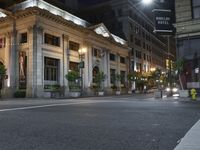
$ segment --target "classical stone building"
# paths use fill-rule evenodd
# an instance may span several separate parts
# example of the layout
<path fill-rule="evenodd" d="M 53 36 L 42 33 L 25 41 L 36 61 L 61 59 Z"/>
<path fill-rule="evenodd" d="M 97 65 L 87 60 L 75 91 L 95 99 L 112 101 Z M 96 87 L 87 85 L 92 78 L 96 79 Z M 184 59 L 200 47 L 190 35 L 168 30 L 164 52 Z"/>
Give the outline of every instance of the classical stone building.
<path fill-rule="evenodd" d="M 200 5 L 199 0 L 176 0 L 176 20 L 177 40 L 177 52 L 178 58 L 184 58 L 186 61 L 184 68 L 184 73 L 181 80 L 185 81 L 185 88 L 186 86 L 189 88 L 195 87 L 196 88 L 200 88 L 200 83 L 199 85 L 200 77 L 199 71 L 200 65 L 200 48 L 199 50 L 200 44 Z"/>
<path fill-rule="evenodd" d="M 105 91 L 109 92 L 113 84 L 112 75 L 115 73 L 121 74 L 124 78 L 120 81 L 122 86 L 126 86 L 126 77 L 129 70 L 127 59 L 129 50 L 127 46 L 126 41 L 110 33 L 103 24 L 91 25 L 87 22 L 42 0 L 28 0 L 15 5 L 8 10 L 1 10 L 0 17 L 0 61 L 6 66 L 8 78 L 5 81 L 3 92 L 4 96 L 12 96 L 16 90 L 21 89 L 25 91 L 27 97 L 50 97 L 50 93 L 48 87 L 52 85 L 58 85 L 64 88 L 64 95 L 68 96 L 68 84 L 65 75 L 71 70 L 79 70 L 79 63 L 84 60 L 84 67 L 81 75 L 83 79 L 83 93 L 91 95 L 94 94 L 90 87 L 92 86 L 94 76 L 97 71 L 102 71 L 106 74 L 106 78 L 104 82 Z"/>

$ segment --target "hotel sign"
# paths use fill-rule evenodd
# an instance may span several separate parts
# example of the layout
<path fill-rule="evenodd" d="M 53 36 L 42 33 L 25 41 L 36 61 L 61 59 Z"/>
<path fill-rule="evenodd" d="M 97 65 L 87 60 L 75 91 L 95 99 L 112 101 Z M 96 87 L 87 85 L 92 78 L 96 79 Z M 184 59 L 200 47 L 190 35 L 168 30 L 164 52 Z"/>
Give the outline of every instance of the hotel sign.
<path fill-rule="evenodd" d="M 172 17 L 172 15 L 171 10 L 158 9 L 154 9 L 156 10 L 153 10 L 155 17 L 155 28 L 154 32 L 162 34 L 172 34 L 173 32 Z"/>

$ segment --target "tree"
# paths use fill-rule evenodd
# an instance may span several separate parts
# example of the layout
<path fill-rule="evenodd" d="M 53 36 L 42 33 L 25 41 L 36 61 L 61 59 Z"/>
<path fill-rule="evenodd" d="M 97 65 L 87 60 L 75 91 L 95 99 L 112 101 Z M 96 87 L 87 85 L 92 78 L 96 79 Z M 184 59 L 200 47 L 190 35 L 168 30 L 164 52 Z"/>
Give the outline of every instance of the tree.
<path fill-rule="evenodd" d="M 70 71 L 66 76 L 65 74 L 65 78 L 68 80 L 69 84 L 69 90 L 72 91 L 79 91 L 80 90 L 80 86 L 78 80 L 80 77 L 79 72 L 77 71 Z"/>
<path fill-rule="evenodd" d="M 179 58 L 179 60 L 178 58 L 174 64 L 174 68 L 177 72 L 180 84 L 182 90 L 183 90 L 183 86 L 181 78 L 181 75 L 183 72 L 185 60 L 183 58 Z"/>
<path fill-rule="evenodd" d="M 104 72 L 100 72 L 100 71 L 95 75 L 94 79 L 94 83 L 96 83 L 97 87 L 97 88 L 99 91 L 103 91 L 103 84 L 102 86 L 104 79 L 105 81 L 106 75 L 105 76 Z"/>
<path fill-rule="evenodd" d="M 116 74 L 115 77 L 115 79 L 117 83 L 117 90 L 120 91 L 120 82 L 122 78 L 123 77 L 119 74 Z"/>

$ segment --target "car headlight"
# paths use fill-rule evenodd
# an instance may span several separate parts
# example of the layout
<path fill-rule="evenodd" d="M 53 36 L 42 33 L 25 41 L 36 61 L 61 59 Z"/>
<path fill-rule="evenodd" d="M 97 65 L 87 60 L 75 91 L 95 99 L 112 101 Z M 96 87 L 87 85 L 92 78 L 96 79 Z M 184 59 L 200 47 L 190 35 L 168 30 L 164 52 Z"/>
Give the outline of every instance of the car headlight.
<path fill-rule="evenodd" d="M 167 93 L 168 92 L 172 90 L 168 87 L 169 88 L 166 88 Z"/>
<path fill-rule="evenodd" d="M 173 92 L 177 92 L 178 90 L 178 88 L 173 88 L 172 90 Z"/>

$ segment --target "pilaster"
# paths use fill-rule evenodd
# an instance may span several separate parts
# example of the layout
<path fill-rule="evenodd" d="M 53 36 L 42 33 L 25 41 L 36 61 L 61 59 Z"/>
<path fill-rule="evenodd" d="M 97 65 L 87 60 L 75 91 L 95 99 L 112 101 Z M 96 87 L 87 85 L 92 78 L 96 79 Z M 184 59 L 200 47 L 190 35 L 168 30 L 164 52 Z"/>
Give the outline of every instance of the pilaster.
<path fill-rule="evenodd" d="M 27 89 L 26 93 L 27 97 L 42 97 L 43 93 L 43 64 L 42 45 L 42 41 L 43 41 L 42 37 L 43 31 L 42 27 L 39 27 L 35 25 L 28 27 L 29 46 L 28 55 L 27 53 L 28 58 L 27 69 Z"/>

